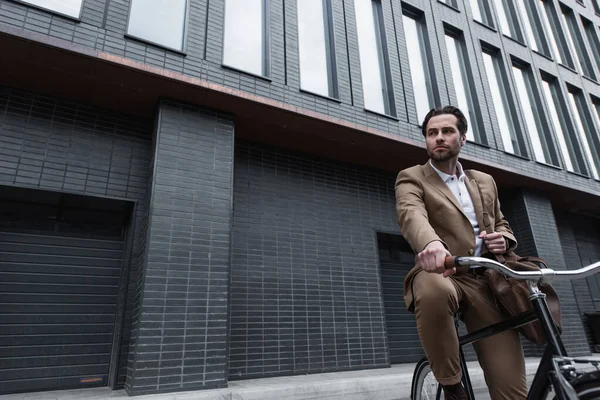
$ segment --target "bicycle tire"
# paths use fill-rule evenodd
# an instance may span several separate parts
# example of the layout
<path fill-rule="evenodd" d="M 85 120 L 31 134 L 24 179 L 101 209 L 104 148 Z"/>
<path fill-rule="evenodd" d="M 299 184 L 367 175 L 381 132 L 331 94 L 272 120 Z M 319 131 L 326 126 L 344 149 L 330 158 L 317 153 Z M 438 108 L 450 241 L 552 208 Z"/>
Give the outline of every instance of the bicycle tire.
<path fill-rule="evenodd" d="M 417 363 L 413 376 L 411 388 L 411 400 L 422 400 L 434 398 L 438 400 L 442 399 L 441 388 L 435 379 L 428 360 L 424 358 Z M 423 397 L 423 391 L 424 387 L 433 392 L 434 396 L 432 397 Z M 431 378 L 433 383 L 425 383 L 429 376 Z"/>

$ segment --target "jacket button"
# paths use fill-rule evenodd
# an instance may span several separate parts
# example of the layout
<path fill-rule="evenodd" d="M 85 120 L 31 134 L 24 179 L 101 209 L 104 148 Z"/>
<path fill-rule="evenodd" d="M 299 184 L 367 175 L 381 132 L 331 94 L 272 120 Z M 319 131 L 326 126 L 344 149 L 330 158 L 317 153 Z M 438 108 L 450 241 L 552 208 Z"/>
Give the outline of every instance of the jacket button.
<path fill-rule="evenodd" d="M 472 256 L 474 255 L 474 251 L 473 249 L 469 249 L 468 252 L 469 255 Z"/>

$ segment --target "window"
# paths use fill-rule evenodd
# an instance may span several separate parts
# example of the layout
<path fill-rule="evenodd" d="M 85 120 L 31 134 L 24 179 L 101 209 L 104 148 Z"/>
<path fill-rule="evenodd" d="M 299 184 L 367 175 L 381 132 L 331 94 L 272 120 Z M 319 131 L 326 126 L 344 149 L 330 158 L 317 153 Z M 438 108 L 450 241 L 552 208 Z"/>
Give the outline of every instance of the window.
<path fill-rule="evenodd" d="M 598 32 L 595 28 L 593 23 L 585 18 L 582 17 L 582 21 L 584 28 L 589 44 L 592 53 L 596 63 L 596 65 L 600 73 L 600 40 L 598 36 Z"/>
<path fill-rule="evenodd" d="M 525 69 L 517 65 L 513 65 L 512 70 L 515 81 L 520 107 L 526 123 L 526 128 L 533 150 L 533 154 L 536 161 L 548 164 L 558 165 L 556 153 L 551 145 L 552 141 L 548 124 L 543 116 L 544 114 L 541 104 L 539 94 L 535 88 L 535 82 L 530 68 Z"/>
<path fill-rule="evenodd" d="M 186 6 L 186 0 L 132 0 L 127 31 L 128 35 L 177 50 L 183 50 L 185 26 Z"/>
<path fill-rule="evenodd" d="M 566 65 L 572 68 L 574 67 L 571 56 L 566 50 L 566 40 L 562 31 L 560 22 L 553 6 L 552 0 L 540 0 L 540 7 L 542 19 L 543 22 L 550 39 L 550 43 L 554 56 L 559 63 Z"/>
<path fill-rule="evenodd" d="M 468 59 L 464 42 L 461 37 L 456 37 L 456 34 L 452 32 L 447 32 L 445 38 L 446 45 L 450 62 L 452 78 L 457 99 L 457 105 L 463 112 L 467 119 L 469 127 L 467 134 L 467 139 L 472 141 L 483 142 L 483 138 L 478 134 L 475 113 L 475 108 L 473 105 L 478 103 L 474 98 L 474 94 L 472 90 L 472 74 L 468 63 Z"/>
<path fill-rule="evenodd" d="M 489 0 L 470 0 L 471 9 L 474 19 L 487 25 L 492 27 L 494 26 L 493 19 L 488 1 Z"/>
<path fill-rule="evenodd" d="M 568 97 L 572 112 L 575 118 L 576 131 L 578 135 L 591 171 L 592 177 L 600 181 L 600 147 L 599 138 L 595 131 L 593 124 L 591 120 L 591 116 L 588 112 L 587 104 L 584 100 L 580 90 L 569 90 Z"/>
<path fill-rule="evenodd" d="M 326 96 L 337 98 L 337 79 L 332 25 L 330 20 L 331 12 L 331 0 L 297 0 L 298 14 L 299 57 L 301 89 Z"/>
<path fill-rule="evenodd" d="M 570 46 L 575 52 L 575 59 L 577 64 L 577 68 L 586 76 L 595 79 L 595 74 L 582 36 L 577 24 L 574 14 L 571 10 L 566 7 L 562 9 L 562 15 L 567 28 L 566 31 L 566 36 Z"/>
<path fill-rule="evenodd" d="M 567 114 L 565 114 L 566 106 L 561 93 L 560 89 L 556 83 L 555 77 L 542 80 L 543 89 L 545 98 L 551 116 L 553 129 L 556 132 L 560 150 L 564 160 L 565 166 L 568 171 L 580 173 L 585 173 L 586 169 L 579 149 L 576 140 L 568 133 L 572 131 Z"/>
<path fill-rule="evenodd" d="M 600 98 L 594 98 L 593 96 L 592 100 L 593 106 L 595 110 L 594 116 L 596 123 L 597 128 L 598 126 L 598 132 L 600 132 Z"/>
<path fill-rule="evenodd" d="M 505 35 L 519 41 L 524 42 L 521 32 L 518 26 L 516 12 L 512 3 L 510 0 L 494 0 L 497 14 L 499 22 L 501 32 Z"/>
<path fill-rule="evenodd" d="M 513 119 L 510 112 L 511 108 L 509 101 L 510 95 L 508 90 L 505 72 L 498 51 L 493 55 L 484 51 L 483 55 L 484 65 L 492 96 L 493 103 L 504 149 L 507 152 L 515 154 L 522 154 L 521 145 L 517 139 Z"/>
<path fill-rule="evenodd" d="M 413 91 L 419 125 L 423 120 L 430 109 L 434 107 L 436 95 L 434 88 L 435 79 L 431 70 L 429 60 L 429 47 L 426 42 L 428 38 L 422 18 L 416 19 L 408 15 L 403 15 L 403 24 L 408 54 Z"/>
<path fill-rule="evenodd" d="M 224 54 L 222 63 L 227 66 L 258 75 L 265 76 L 269 75 L 268 62 L 268 0 L 225 0 Z"/>
<path fill-rule="evenodd" d="M 600 0 L 591 0 L 594 9 L 596 14 L 600 15 Z"/>
<path fill-rule="evenodd" d="M 368 0 L 354 0 L 357 25 L 358 40 L 363 89 L 364 105 L 367 110 L 389 115 L 395 115 L 395 106 L 391 88 L 391 77 L 385 35 L 381 5 L 380 1 Z"/>
<path fill-rule="evenodd" d="M 39 7 L 75 18 L 79 18 L 81 13 L 82 4 L 83 0 L 20 0 L 22 1 Z"/>
<path fill-rule="evenodd" d="M 523 20 L 525 32 L 528 38 L 529 44 L 532 49 L 546 55 L 550 54 L 542 29 L 542 22 L 537 12 L 535 0 L 515 0 L 518 8 Z"/>

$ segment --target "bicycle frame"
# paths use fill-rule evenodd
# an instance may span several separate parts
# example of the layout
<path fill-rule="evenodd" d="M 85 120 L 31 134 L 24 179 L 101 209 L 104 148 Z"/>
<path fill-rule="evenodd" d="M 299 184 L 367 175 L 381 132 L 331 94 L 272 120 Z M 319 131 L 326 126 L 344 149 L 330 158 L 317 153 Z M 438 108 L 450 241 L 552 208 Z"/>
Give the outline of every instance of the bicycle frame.
<path fill-rule="evenodd" d="M 475 399 L 468 372 L 467 366 L 462 347 L 466 345 L 508 330 L 517 328 L 539 319 L 546 334 L 548 341 L 540 363 L 528 394 L 528 399 L 534 400 L 541 399 L 551 380 L 557 398 L 561 400 L 577 400 L 577 396 L 571 386 L 562 374 L 559 364 L 561 357 L 569 357 L 555 325 L 546 301 L 545 294 L 540 291 L 535 283 L 529 283 L 530 293 L 530 300 L 533 306 L 533 310 L 510 318 L 468 334 L 459 337 L 461 365 L 463 373 L 463 384 L 471 400 Z M 438 386 L 437 399 L 441 394 L 441 386 Z"/>

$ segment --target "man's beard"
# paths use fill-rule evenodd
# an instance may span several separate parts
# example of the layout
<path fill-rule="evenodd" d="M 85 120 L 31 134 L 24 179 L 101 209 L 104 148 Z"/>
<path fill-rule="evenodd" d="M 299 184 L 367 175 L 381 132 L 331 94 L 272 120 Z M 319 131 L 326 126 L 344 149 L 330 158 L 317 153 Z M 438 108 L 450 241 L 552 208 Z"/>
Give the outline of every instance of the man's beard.
<path fill-rule="evenodd" d="M 448 148 L 447 151 L 443 152 L 436 152 L 434 151 L 429 153 L 430 159 L 431 157 L 434 161 L 443 162 L 447 161 L 455 157 L 459 154 L 458 151 L 454 150 L 455 149 Z"/>

